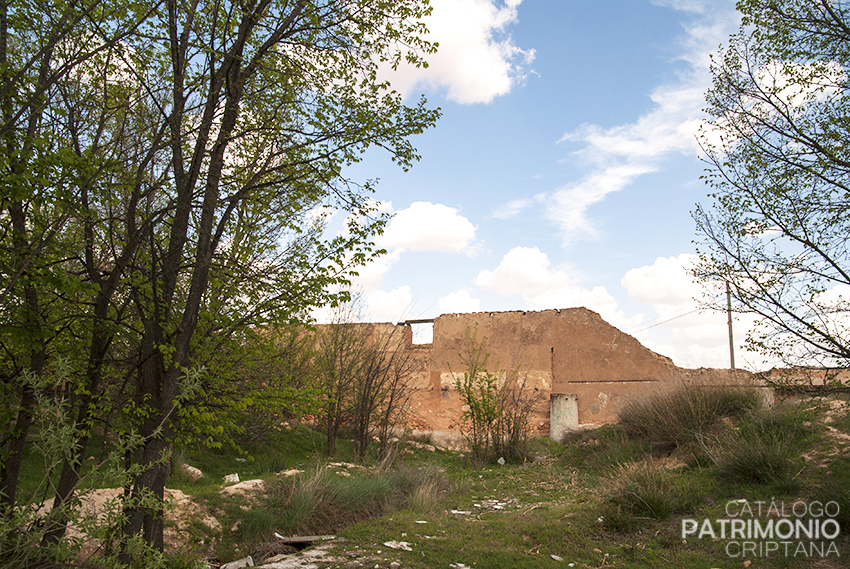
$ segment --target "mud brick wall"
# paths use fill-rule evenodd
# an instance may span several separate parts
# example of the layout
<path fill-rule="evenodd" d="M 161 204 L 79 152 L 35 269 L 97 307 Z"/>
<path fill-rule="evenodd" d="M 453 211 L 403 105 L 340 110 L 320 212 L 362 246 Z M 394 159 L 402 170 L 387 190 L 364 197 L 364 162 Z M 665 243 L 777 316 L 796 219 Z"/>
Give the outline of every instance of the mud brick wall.
<path fill-rule="evenodd" d="M 466 313 L 441 315 L 433 320 L 433 339 L 431 344 L 413 344 L 411 324 L 401 323 L 403 334 L 396 334 L 406 349 L 412 350 L 414 391 L 410 406 L 410 426 L 417 431 L 431 432 L 436 442 L 454 446 L 460 443 L 458 422 L 462 411 L 458 393 L 453 387 L 455 376 L 464 372 L 461 354 L 468 353 L 470 332 L 480 341 L 486 337 L 490 371 L 499 369 L 517 370 L 526 387 L 537 399 L 532 418 L 532 427 L 540 435 L 549 434 L 549 399 L 551 393 L 568 393 L 577 395 L 578 425 L 600 424 L 616 421 L 619 408 L 627 401 L 656 388 L 681 382 L 698 381 L 711 384 L 737 383 L 748 372 L 710 369 L 685 369 L 675 366 L 669 358 L 652 352 L 635 339 L 607 323 L 596 313 L 583 307 L 558 310 Z M 389 331 L 392 324 L 373 325 Z"/>

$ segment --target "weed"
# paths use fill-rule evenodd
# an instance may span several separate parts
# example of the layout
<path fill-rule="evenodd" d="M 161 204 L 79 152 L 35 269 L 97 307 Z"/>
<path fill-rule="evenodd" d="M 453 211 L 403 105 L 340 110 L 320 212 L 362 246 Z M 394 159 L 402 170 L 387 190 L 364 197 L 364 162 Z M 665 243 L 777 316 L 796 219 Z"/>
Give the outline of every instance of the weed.
<path fill-rule="evenodd" d="M 813 429 L 805 424 L 805 414 L 799 406 L 778 405 L 772 408 L 752 411 L 743 416 L 738 427 L 728 429 L 718 436 L 704 439 L 704 447 L 717 466 L 722 476 L 732 481 L 752 482 L 771 485 L 778 491 L 785 493 L 795 491 L 799 486 L 797 479 L 798 469 L 793 458 L 799 455 L 799 449 L 811 436 Z"/>
<path fill-rule="evenodd" d="M 567 433 L 562 440 L 563 448 L 560 454 L 560 462 L 575 467 L 581 467 L 582 471 L 587 474 L 603 471 L 617 465 L 641 459 L 651 452 L 650 446 L 643 440 L 630 438 L 620 425 L 606 425 L 597 429 L 589 430 L 577 430 Z"/>
<path fill-rule="evenodd" d="M 630 402 L 621 411 L 619 417 L 621 425 L 630 436 L 645 438 L 661 447 L 672 448 L 682 446 L 714 431 L 723 417 L 738 417 L 761 406 L 761 397 L 754 387 L 745 385 L 712 386 L 692 383 L 678 385 L 672 388 L 658 391 L 647 397 Z"/>
<path fill-rule="evenodd" d="M 668 461 L 649 458 L 638 462 L 633 462 L 619 466 L 604 486 L 605 498 L 600 509 L 601 519 L 606 527 L 619 531 L 629 530 L 647 519 L 667 519 L 674 513 L 693 508 L 698 499 L 687 491 L 682 474 L 674 469 Z"/>
<path fill-rule="evenodd" d="M 466 352 L 458 354 L 465 368 L 463 375 L 456 377 L 454 385 L 464 406 L 461 428 L 470 450 L 474 462 L 479 465 L 500 460 L 512 462 L 527 459 L 527 442 L 529 435 L 529 416 L 537 397 L 526 389 L 525 379 L 520 377 L 519 369 L 491 372 L 488 368 L 489 354 L 486 350 L 487 337 L 478 342 L 476 330 L 466 329 Z"/>

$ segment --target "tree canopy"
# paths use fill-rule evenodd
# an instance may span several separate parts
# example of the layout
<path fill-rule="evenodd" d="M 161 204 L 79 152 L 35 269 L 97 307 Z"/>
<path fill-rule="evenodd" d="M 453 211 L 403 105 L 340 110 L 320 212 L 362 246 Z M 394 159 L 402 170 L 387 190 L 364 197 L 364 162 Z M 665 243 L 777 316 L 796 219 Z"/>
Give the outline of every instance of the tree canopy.
<path fill-rule="evenodd" d="M 419 158 L 409 138 L 432 126 L 440 114 L 421 100 L 409 107 L 378 71 L 405 62 L 419 66 L 435 47 L 426 41 L 422 18 L 430 11 L 426 0 L 252 0 L 247 3 L 163 0 L 130 3 L 9 0 L 0 4 L 0 102 L 2 106 L 0 172 L 0 386 L 4 399 L 0 492 L 7 521 L 14 513 L 21 457 L 45 386 L 43 378 L 54 378 L 50 386 L 73 439 L 59 459 L 54 511 L 70 504 L 93 427 L 114 433 L 125 447 L 128 468 L 125 535 L 162 548 L 162 498 L 172 445 L 183 433 L 210 428 L 206 406 L 224 378 L 225 358 L 248 339 L 262 341 L 257 328 L 307 320 L 310 308 L 347 299 L 343 288 L 357 267 L 379 254 L 371 240 L 385 222 L 370 202 L 371 182 L 345 179 L 344 170 L 370 147 L 384 148 L 403 169 Z M 330 207 L 351 213 L 346 233 L 326 237 L 320 211 Z M 45 545 L 61 539 L 66 525 L 61 515 L 44 532 Z M 63 374 L 50 374 L 49 362 L 62 360 Z"/>
<path fill-rule="evenodd" d="M 706 178 L 713 190 L 713 206 L 694 211 L 702 256 L 695 274 L 704 281 L 730 284 L 735 310 L 758 315 L 760 324 L 748 337 L 749 348 L 790 365 L 811 364 L 846 367 L 850 358 L 850 256 L 847 245 L 850 232 L 850 77 L 850 11 L 846 3 L 832 0 L 747 0 L 737 3 L 743 17 L 740 29 L 712 62 L 713 85 L 706 95 L 710 120 L 699 137 L 709 164 Z"/>

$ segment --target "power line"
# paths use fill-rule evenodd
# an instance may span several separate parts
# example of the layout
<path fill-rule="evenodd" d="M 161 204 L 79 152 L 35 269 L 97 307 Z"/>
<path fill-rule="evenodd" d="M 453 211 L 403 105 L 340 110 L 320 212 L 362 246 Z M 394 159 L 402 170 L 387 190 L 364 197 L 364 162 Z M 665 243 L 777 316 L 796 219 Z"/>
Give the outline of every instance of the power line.
<path fill-rule="evenodd" d="M 694 313 L 699 311 L 701 308 L 696 308 L 690 311 L 673 317 L 640 329 L 629 333 L 632 335 L 661 325 L 683 317 Z"/>

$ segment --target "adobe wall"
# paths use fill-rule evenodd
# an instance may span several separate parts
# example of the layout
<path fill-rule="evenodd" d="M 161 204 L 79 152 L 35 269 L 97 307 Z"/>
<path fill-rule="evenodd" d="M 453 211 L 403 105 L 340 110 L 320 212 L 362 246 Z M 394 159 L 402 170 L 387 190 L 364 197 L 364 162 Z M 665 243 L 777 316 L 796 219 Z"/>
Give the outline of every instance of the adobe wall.
<path fill-rule="evenodd" d="M 692 370 L 679 368 L 668 358 L 657 354 L 641 345 L 637 340 L 607 323 L 596 313 L 584 308 L 557 310 L 454 314 L 446 314 L 434 319 L 432 344 L 416 345 L 410 343 L 410 326 L 406 325 L 404 338 L 416 361 L 414 385 L 416 390 L 411 401 L 411 426 L 418 430 L 440 433 L 449 439 L 457 439 L 461 406 L 457 391 L 453 388 L 454 374 L 462 374 L 464 367 L 459 354 L 468 353 L 468 331 L 474 331 L 479 341 L 486 337 L 491 369 L 518 369 L 521 378 L 538 399 L 532 418 L 532 427 L 541 435 L 549 433 L 549 400 L 552 393 L 576 394 L 578 424 L 596 424 L 616 421 L 619 408 L 625 401 L 645 393 L 650 389 L 683 381 L 698 381 L 710 384 L 736 383 L 748 372 L 707 369 Z"/>

